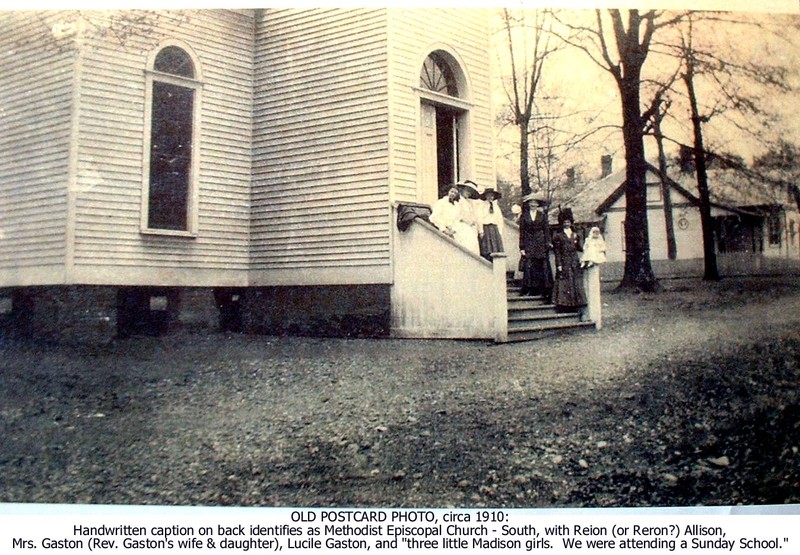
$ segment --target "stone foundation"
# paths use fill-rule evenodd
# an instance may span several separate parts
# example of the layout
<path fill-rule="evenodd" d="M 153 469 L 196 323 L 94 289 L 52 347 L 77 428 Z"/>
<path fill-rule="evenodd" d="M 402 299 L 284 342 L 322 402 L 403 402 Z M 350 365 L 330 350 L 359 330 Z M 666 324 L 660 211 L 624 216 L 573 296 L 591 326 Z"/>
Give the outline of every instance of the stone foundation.
<path fill-rule="evenodd" d="M 390 319 L 390 290 L 388 285 L 354 286 L 242 288 L 205 288 L 72 286 L 25 287 L 3 291 L 0 318 L 0 332 L 12 336 L 77 345 L 103 345 L 115 339 L 142 335 L 156 336 L 181 330 L 193 332 L 241 331 L 260 334 L 341 337 L 385 337 L 389 335 Z"/>
<path fill-rule="evenodd" d="M 389 335 L 390 323 L 390 287 L 386 285 L 353 285 L 349 286 L 284 287 L 253 288 L 245 290 L 242 299 L 242 327 L 245 332 L 275 335 L 297 335 L 339 337 L 385 337 Z"/>
<path fill-rule="evenodd" d="M 134 335 L 160 335 L 181 329 L 195 332 L 224 330 L 229 331 L 240 331 L 237 301 L 238 293 L 235 289 L 188 288 L 166 287 L 153 288 L 145 287 L 119 288 L 117 295 L 118 337 L 128 337 Z"/>
<path fill-rule="evenodd" d="M 11 291 L 11 310 L 8 316 L 9 333 L 26 338 L 70 344 L 106 344 L 116 336 L 117 329 L 116 308 L 116 288 L 100 286 L 49 286 L 19 288 Z"/>
<path fill-rule="evenodd" d="M 209 288 L 167 288 L 88 286 L 38 286 L 3 290 L 0 296 L 0 332 L 7 336 L 77 345 L 103 345 L 115 339 L 139 335 L 155 336 L 181 329 L 196 331 L 216 331 L 220 329 L 237 329 L 238 307 L 231 308 L 230 295 L 219 304 L 215 299 L 215 291 Z"/>

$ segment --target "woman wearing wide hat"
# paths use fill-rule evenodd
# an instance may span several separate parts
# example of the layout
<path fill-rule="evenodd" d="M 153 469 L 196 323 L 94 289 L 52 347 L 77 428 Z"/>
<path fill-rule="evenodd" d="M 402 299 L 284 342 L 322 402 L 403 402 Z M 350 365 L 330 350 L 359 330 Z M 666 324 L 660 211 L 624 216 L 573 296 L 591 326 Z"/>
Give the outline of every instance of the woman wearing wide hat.
<path fill-rule="evenodd" d="M 556 265 L 556 277 L 553 292 L 553 301 L 558 311 L 567 312 L 578 311 L 587 304 L 586 296 L 583 284 L 583 277 L 578 252 L 581 246 L 580 239 L 572 228 L 573 218 L 571 208 L 566 208 L 559 212 L 558 220 L 560 225 L 559 230 L 553 234 L 552 239 Z"/>
<path fill-rule="evenodd" d="M 459 220 L 454 238 L 457 242 L 471 252 L 478 254 L 480 253 L 478 234 L 478 212 L 480 199 L 480 195 L 477 186 L 474 182 L 468 180 L 456 184 L 460 197 L 458 204 L 459 210 Z"/>
<path fill-rule="evenodd" d="M 519 222 L 520 269 L 522 273 L 521 294 L 526 295 L 541 295 L 546 303 L 550 302 L 553 285 L 553 277 L 549 257 L 551 241 L 547 212 L 548 200 L 542 195 L 532 193 L 521 198 L 523 204 Z"/>
<path fill-rule="evenodd" d="M 488 187 L 483 192 L 480 197 L 483 201 L 479 211 L 479 237 L 480 255 L 491 261 L 491 253 L 500 253 L 504 252 L 502 236 L 502 230 L 504 223 L 504 218 L 501 210 L 496 201 L 502 196 L 500 192 L 496 191 L 494 188 Z"/>

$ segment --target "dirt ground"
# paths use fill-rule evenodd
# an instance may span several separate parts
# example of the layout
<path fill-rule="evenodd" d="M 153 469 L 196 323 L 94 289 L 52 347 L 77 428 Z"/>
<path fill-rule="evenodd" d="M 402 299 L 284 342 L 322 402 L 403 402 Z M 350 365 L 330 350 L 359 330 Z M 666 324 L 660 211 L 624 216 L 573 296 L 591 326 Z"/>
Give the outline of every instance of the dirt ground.
<path fill-rule="evenodd" d="M 137 336 L 94 351 L 0 340 L 0 502 L 277 506 L 494 507 L 611 507 L 800 503 L 800 277 L 727 279 L 716 285 L 692 281 L 665 282 L 666 291 L 656 294 L 604 293 L 604 329 L 503 345 L 474 341 L 297 338 L 182 332 L 159 338 Z"/>

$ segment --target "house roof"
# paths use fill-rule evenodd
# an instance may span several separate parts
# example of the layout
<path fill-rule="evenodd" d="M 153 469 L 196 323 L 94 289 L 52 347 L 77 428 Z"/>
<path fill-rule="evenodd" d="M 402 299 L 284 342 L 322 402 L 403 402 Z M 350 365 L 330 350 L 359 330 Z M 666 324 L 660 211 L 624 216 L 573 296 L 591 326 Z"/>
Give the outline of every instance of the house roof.
<path fill-rule="evenodd" d="M 626 168 L 624 167 L 615 172 L 588 185 L 572 198 L 565 200 L 564 205 L 572 206 L 576 221 L 597 221 L 615 203 L 624 195 L 626 186 Z M 667 181 L 671 187 L 693 204 L 699 204 L 698 197 L 684 186 L 668 177 Z M 661 179 L 659 170 L 652 164 L 647 162 L 646 181 L 650 183 L 659 183 Z"/>
<path fill-rule="evenodd" d="M 777 185 L 777 183 L 751 173 L 747 173 L 729 168 L 713 168 L 708 171 L 709 192 L 711 203 L 716 206 L 742 212 L 751 209 L 768 209 L 772 207 L 786 206 L 793 204 L 786 188 Z M 676 172 L 674 179 L 690 190 L 697 194 L 696 176 L 694 172 Z"/>
<path fill-rule="evenodd" d="M 580 191 L 571 197 L 563 198 L 554 198 L 553 204 L 556 205 L 568 206 L 572 208 L 576 221 L 583 222 L 594 221 L 602 217 L 594 210 L 607 198 L 625 181 L 625 172 L 623 168 L 603 178 L 590 182 Z"/>
<path fill-rule="evenodd" d="M 708 170 L 709 192 L 712 206 L 736 212 L 762 211 L 776 206 L 790 204 L 792 200 L 785 190 L 766 180 L 754 175 L 728 168 L 713 168 Z M 573 197 L 561 203 L 565 206 L 571 206 L 575 215 L 576 221 L 594 221 L 600 218 L 624 195 L 626 187 L 626 170 L 625 167 L 603 178 L 591 183 Z M 673 167 L 668 173 L 666 180 L 670 187 L 695 206 L 700 204 L 695 172 L 685 172 Z M 653 163 L 647 162 L 646 183 L 661 183 L 661 173 Z"/>

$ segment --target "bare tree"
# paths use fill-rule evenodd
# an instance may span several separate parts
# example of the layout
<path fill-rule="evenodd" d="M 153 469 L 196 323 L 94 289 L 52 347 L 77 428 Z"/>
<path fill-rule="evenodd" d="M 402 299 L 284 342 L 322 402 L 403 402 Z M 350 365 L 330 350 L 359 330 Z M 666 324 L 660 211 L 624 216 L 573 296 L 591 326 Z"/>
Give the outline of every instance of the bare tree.
<path fill-rule="evenodd" d="M 761 183 L 766 183 L 774 189 L 777 197 L 787 195 L 793 199 L 800 212 L 800 147 L 789 141 L 782 139 L 766 153 L 754 159 L 751 171 L 744 173 Z"/>
<path fill-rule="evenodd" d="M 660 286 L 653 271 L 650 257 L 645 178 L 647 165 L 645 156 L 644 135 L 647 122 L 659 104 L 654 101 L 643 111 L 642 101 L 643 67 L 648 58 L 654 36 L 660 29 L 672 26 L 681 21 L 685 14 L 670 14 L 657 10 L 640 11 L 635 9 L 628 10 L 626 14 L 617 9 L 595 10 L 594 24 L 578 25 L 560 18 L 560 22 L 571 32 L 563 39 L 582 51 L 613 77 L 620 95 L 622 119 L 622 133 L 625 150 L 626 170 L 626 208 L 625 231 L 626 255 L 624 272 L 620 287 L 646 291 L 658 290 Z"/>
<path fill-rule="evenodd" d="M 700 210 L 704 257 L 704 280 L 718 281 L 720 277 L 717 266 L 716 252 L 713 233 L 713 222 L 711 218 L 711 205 L 707 174 L 706 153 L 703 140 L 702 124 L 711 116 L 700 114 L 697 94 L 694 81 L 699 61 L 694 50 L 692 41 L 693 23 L 691 15 L 688 20 L 687 32 L 682 38 L 681 51 L 684 68 L 682 79 L 685 85 L 690 108 L 690 112 L 693 132 L 693 154 L 700 206 Z"/>
<path fill-rule="evenodd" d="M 665 226 L 665 233 L 666 237 L 668 258 L 671 260 L 677 260 L 677 245 L 674 228 L 673 210 L 671 194 L 671 188 L 667 174 L 668 170 L 667 158 L 664 145 L 664 136 L 662 132 L 662 123 L 668 113 L 670 102 L 666 102 L 654 112 L 652 119 L 652 124 L 653 134 L 657 144 L 658 152 L 658 159 L 662 198 L 664 210 Z"/>
<path fill-rule="evenodd" d="M 124 48 L 138 40 L 156 41 L 162 37 L 161 26 L 177 28 L 188 23 L 195 10 L 110 10 L 96 11 L 70 10 L 52 11 L 42 10 L 29 12 L 11 12 L 11 16 L 24 18 L 37 24 L 30 30 L 36 35 L 37 40 L 46 39 L 43 43 L 47 49 L 61 52 L 73 49 L 75 38 L 85 39 L 89 38 L 107 40 Z M 20 36 L 21 45 L 28 40 L 26 36 Z"/>
<path fill-rule="evenodd" d="M 750 133 L 761 127 L 753 119 L 766 117 L 766 113 L 759 105 L 758 95 L 763 93 L 765 88 L 780 91 L 788 90 L 785 68 L 752 61 L 736 61 L 732 55 L 727 56 L 717 47 L 699 48 L 695 42 L 697 21 L 710 23 L 717 26 L 726 25 L 733 29 L 743 25 L 754 25 L 750 20 L 740 20 L 717 14 L 699 14 L 689 11 L 681 27 L 678 39 L 674 45 L 665 44 L 666 50 L 672 50 L 681 63 L 681 79 L 690 117 L 692 134 L 692 151 L 699 200 L 704 254 L 704 280 L 716 281 L 720 279 L 717 263 L 708 174 L 708 162 L 710 154 L 705 146 L 704 125 L 716 117 L 725 117 L 728 122 Z M 746 123 L 739 123 L 735 116 L 744 117 Z M 702 94 L 697 87 L 700 80 L 703 85 Z"/>
<path fill-rule="evenodd" d="M 658 153 L 658 165 L 664 214 L 665 231 L 668 259 L 677 260 L 677 245 L 674 228 L 673 210 L 671 194 L 671 186 L 668 174 L 668 165 L 665 144 L 666 139 L 661 126 L 669 114 L 672 101 L 669 94 L 670 88 L 679 77 L 681 66 L 677 65 L 674 72 L 668 77 L 663 80 L 651 80 L 647 82 L 648 87 L 654 90 L 652 95 L 653 101 L 648 112 L 650 120 L 646 123 L 645 133 L 654 136 Z"/>
<path fill-rule="evenodd" d="M 563 95 L 544 94 L 544 89 L 535 103 L 535 114 L 530 125 L 530 163 L 531 187 L 540 191 L 552 201 L 556 196 L 563 199 L 575 196 L 579 191 L 582 184 L 579 163 L 585 144 L 591 140 L 592 136 L 609 127 L 595 124 L 599 114 L 582 109 L 578 110 L 568 109 Z M 574 129 L 574 123 L 578 119 L 584 126 L 579 130 Z"/>
<path fill-rule="evenodd" d="M 510 76 L 504 83 L 504 89 L 508 102 L 505 120 L 519 128 L 519 178 L 523 197 L 531 192 L 530 152 L 530 139 L 536 104 L 535 100 L 541 83 L 545 62 L 558 49 L 551 31 L 553 20 L 551 10 L 525 10 L 513 11 L 503 8 L 502 15 L 503 28 L 510 66 Z"/>

